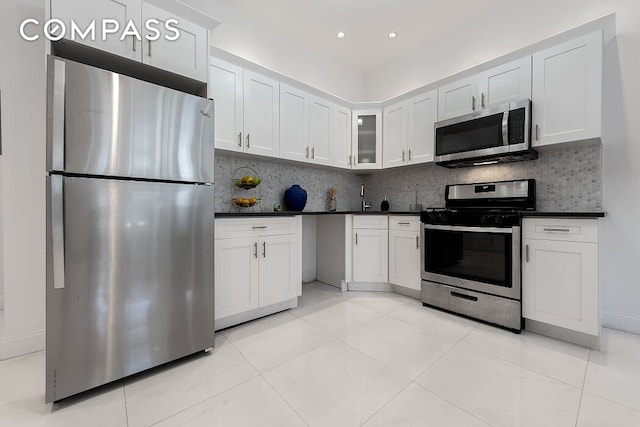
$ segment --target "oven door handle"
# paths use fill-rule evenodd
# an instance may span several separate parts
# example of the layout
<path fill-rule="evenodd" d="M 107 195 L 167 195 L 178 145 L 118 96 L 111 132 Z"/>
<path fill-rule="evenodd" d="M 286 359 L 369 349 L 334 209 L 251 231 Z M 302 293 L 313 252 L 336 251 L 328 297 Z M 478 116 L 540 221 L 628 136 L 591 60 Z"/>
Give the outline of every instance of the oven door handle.
<path fill-rule="evenodd" d="M 433 225 L 429 224 L 424 226 L 425 229 L 436 230 L 449 231 L 472 232 L 494 233 L 503 234 L 513 234 L 513 227 L 485 227 L 463 226 L 441 225 Z"/>

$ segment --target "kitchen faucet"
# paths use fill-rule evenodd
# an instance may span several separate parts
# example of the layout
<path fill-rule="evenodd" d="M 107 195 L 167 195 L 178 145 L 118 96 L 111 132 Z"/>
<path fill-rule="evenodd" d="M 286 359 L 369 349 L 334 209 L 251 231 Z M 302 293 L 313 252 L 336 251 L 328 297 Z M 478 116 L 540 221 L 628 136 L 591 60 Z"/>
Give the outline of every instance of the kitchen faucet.
<path fill-rule="evenodd" d="M 371 206 L 367 204 L 364 198 L 365 188 L 364 184 L 362 184 L 361 187 L 360 195 L 361 199 L 361 209 L 363 212 L 367 210 L 369 208 L 371 208 Z"/>

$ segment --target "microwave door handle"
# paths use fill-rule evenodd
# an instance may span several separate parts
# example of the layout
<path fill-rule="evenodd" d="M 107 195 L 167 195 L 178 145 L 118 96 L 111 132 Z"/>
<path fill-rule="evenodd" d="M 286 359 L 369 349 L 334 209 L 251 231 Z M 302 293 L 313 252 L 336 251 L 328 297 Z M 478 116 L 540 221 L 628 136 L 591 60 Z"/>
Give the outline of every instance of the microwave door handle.
<path fill-rule="evenodd" d="M 509 110 L 505 110 L 503 114 L 502 123 L 502 138 L 503 146 L 508 146 L 509 144 L 508 126 L 509 122 Z"/>

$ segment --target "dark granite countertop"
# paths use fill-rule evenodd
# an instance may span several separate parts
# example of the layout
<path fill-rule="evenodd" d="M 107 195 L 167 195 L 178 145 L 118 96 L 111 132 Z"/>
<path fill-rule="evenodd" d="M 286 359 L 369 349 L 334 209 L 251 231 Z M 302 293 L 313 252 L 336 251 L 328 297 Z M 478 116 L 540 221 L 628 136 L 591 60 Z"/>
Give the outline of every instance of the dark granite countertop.
<path fill-rule="evenodd" d="M 605 212 L 572 212 L 536 211 L 524 211 L 520 213 L 522 217 L 551 217 L 574 218 L 601 218 L 606 216 Z"/>
<path fill-rule="evenodd" d="M 388 211 L 384 212 L 380 211 L 368 211 L 364 212 L 360 211 L 339 211 L 335 212 L 319 211 L 285 211 L 255 212 L 219 212 L 215 213 L 215 217 L 220 218 L 247 217 L 270 217 L 304 215 L 338 215 L 342 214 L 367 215 L 420 215 L 420 212 L 398 211 Z"/>

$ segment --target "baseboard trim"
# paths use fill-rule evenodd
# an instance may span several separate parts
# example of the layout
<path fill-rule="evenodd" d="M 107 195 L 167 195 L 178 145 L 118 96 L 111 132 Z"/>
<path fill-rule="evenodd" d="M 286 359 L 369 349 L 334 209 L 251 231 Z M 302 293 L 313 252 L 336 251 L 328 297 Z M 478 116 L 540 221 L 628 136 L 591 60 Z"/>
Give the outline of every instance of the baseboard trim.
<path fill-rule="evenodd" d="M 421 291 L 405 287 L 398 285 L 393 285 L 393 292 L 399 294 L 419 300 L 421 299 Z"/>
<path fill-rule="evenodd" d="M 385 292 L 389 292 L 393 291 L 393 285 L 386 283 L 364 282 L 348 282 L 348 291 L 364 291 Z"/>
<path fill-rule="evenodd" d="M 553 338 L 572 343 L 582 346 L 598 350 L 600 349 L 600 336 L 595 336 L 544 323 L 529 319 L 525 319 L 525 325 L 524 329 L 528 331 L 533 332 Z"/>
<path fill-rule="evenodd" d="M 602 320 L 603 326 L 609 328 L 637 334 L 640 334 L 640 318 L 635 316 L 623 314 L 602 311 Z"/>
<path fill-rule="evenodd" d="M 35 332 L 13 336 L 7 336 L 3 337 L 0 347 L 0 360 L 3 360 L 43 350 L 45 349 L 45 338 L 46 340 L 45 329 Z"/>
<path fill-rule="evenodd" d="M 297 307 L 298 303 L 298 298 L 296 298 L 256 309 L 215 320 L 215 332 L 223 329 L 263 317 Z"/>

